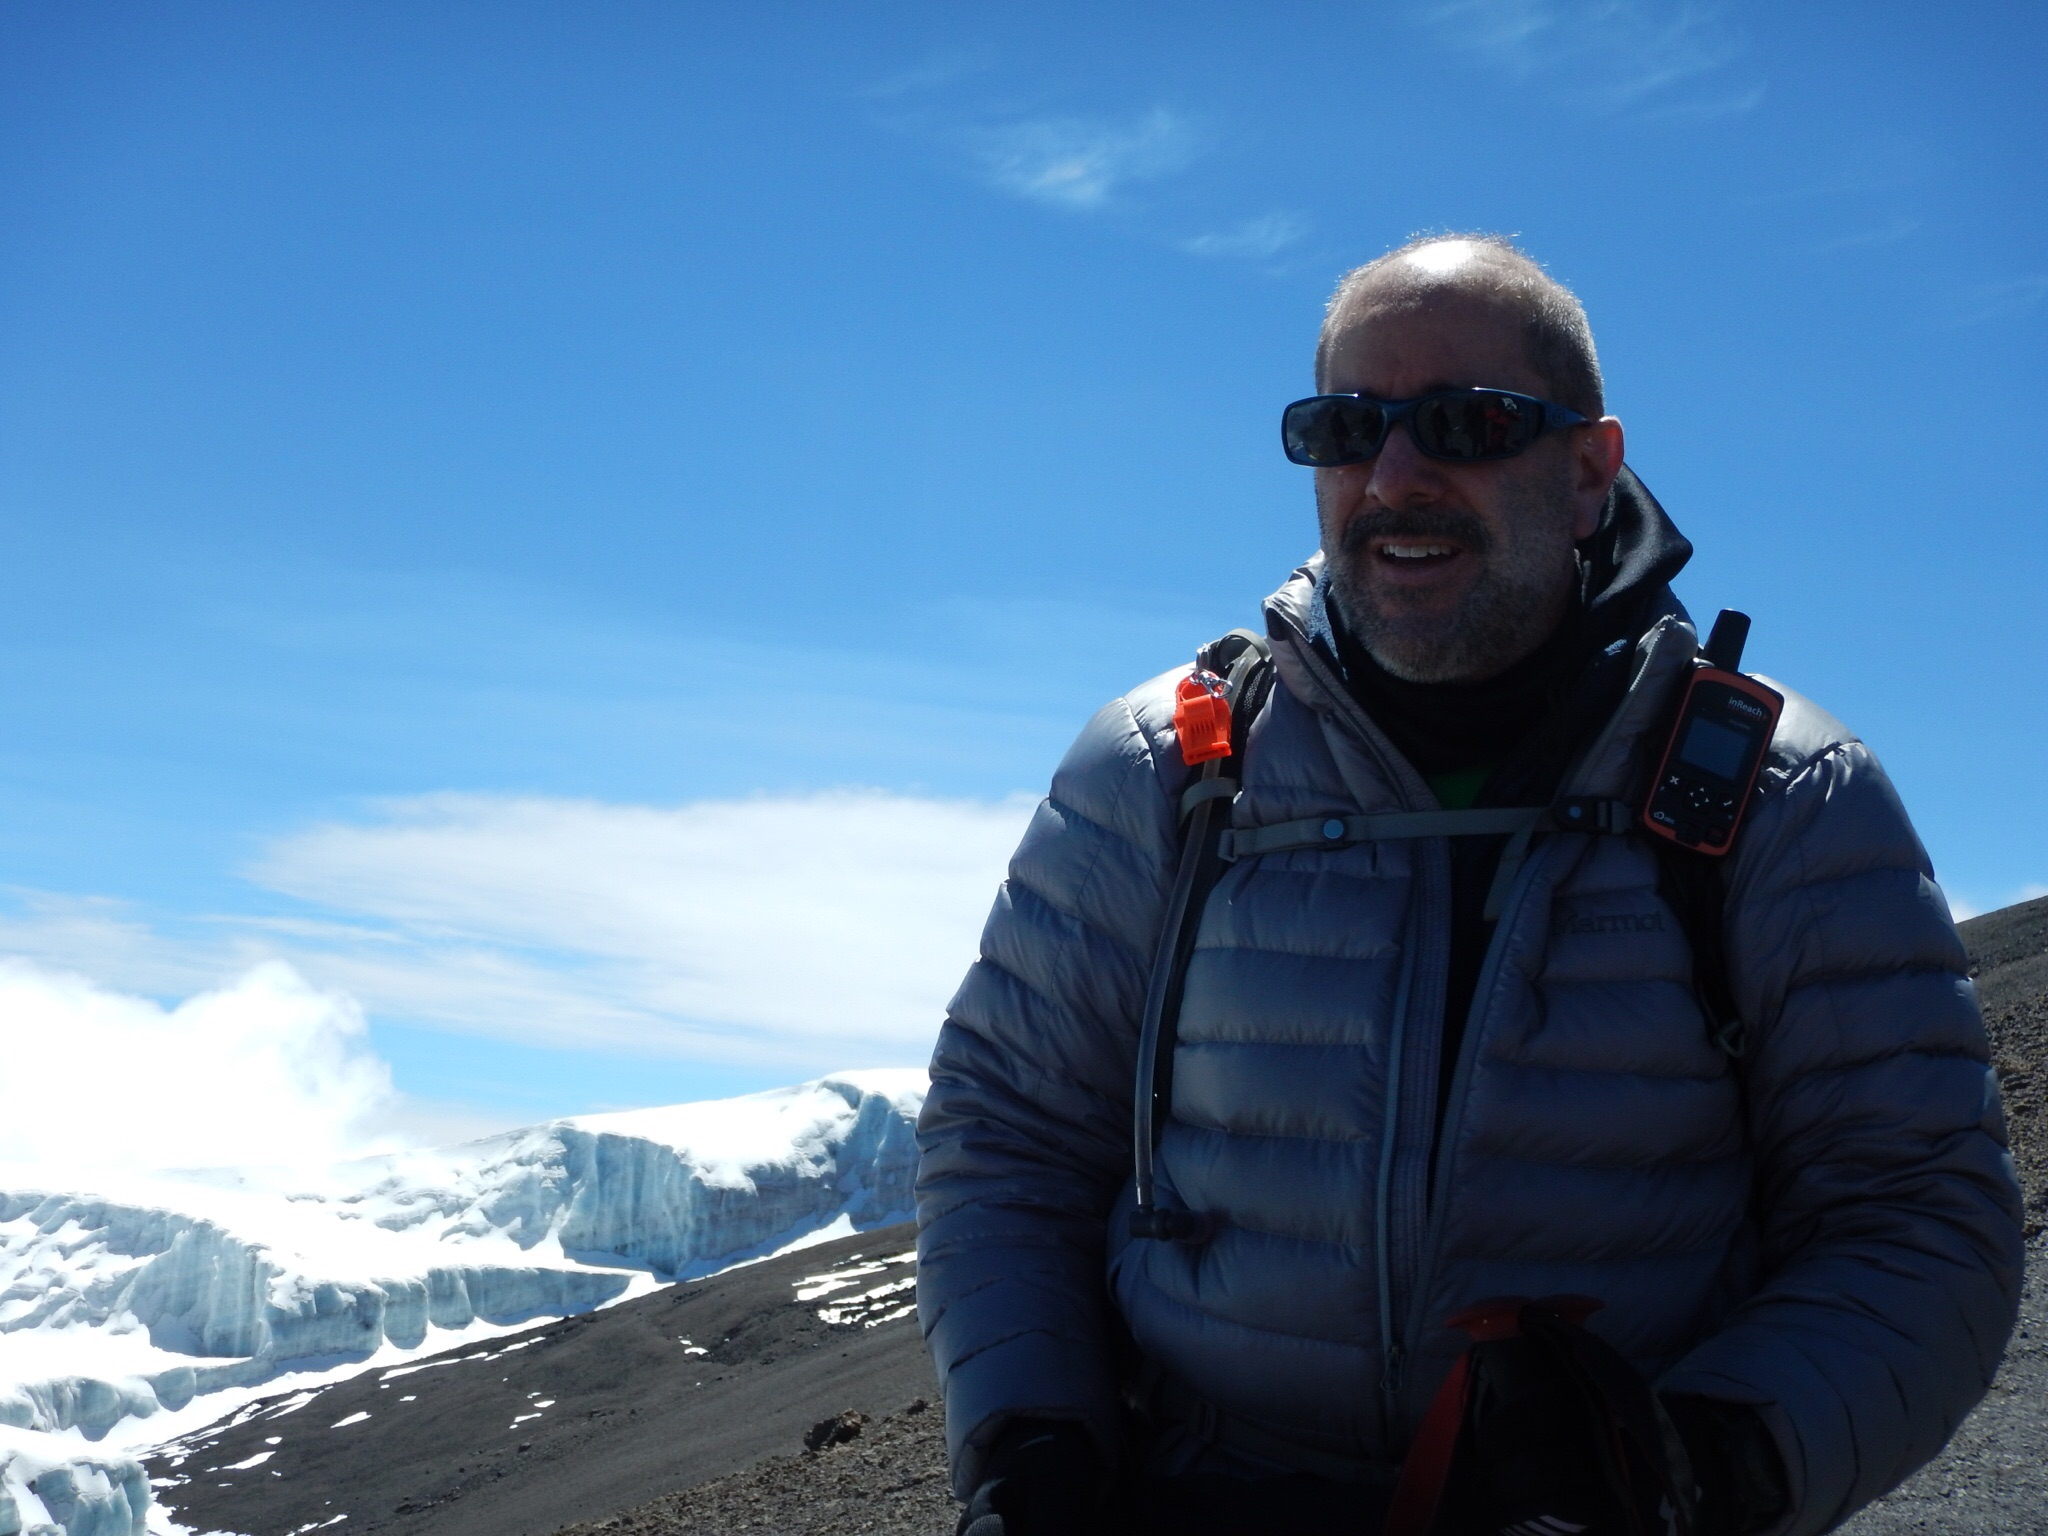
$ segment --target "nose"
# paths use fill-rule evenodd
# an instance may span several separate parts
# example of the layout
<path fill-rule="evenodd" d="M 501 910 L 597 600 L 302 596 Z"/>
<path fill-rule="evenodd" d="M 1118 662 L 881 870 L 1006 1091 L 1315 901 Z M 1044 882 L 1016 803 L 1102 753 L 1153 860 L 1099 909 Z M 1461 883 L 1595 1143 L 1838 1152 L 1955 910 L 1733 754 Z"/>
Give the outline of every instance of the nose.
<path fill-rule="evenodd" d="M 1439 499 L 1444 493 L 1445 480 L 1441 465 L 1421 454 L 1405 421 L 1397 424 L 1389 433 L 1376 457 L 1359 467 L 1367 474 L 1362 496 L 1366 505 L 1393 508 L 1425 506 Z"/>

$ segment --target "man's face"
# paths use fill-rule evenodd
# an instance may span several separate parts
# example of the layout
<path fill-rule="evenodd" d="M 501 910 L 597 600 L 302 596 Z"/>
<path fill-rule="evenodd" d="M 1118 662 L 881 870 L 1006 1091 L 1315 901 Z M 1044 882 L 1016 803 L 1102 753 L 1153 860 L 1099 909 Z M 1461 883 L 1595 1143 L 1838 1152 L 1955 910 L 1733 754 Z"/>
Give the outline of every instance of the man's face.
<path fill-rule="evenodd" d="M 1547 435 L 1515 458 L 1472 465 L 1423 458 L 1403 422 L 1390 433 L 1380 453 L 1366 463 L 1315 471 L 1319 524 L 1334 596 L 1348 628 L 1379 664 L 1397 676 L 1420 682 L 1477 681 L 1498 674 L 1541 644 L 1558 624 L 1571 597 L 1576 571 L 1572 543 L 1593 533 L 1621 458 L 1620 424 L 1609 417 L 1595 425 Z M 1346 304 L 1331 338 L 1321 390 L 1399 400 L 1457 386 L 1489 386 L 1550 398 L 1552 391 L 1525 354 L 1518 321 L 1500 307 L 1452 292 L 1402 307 L 1376 303 L 1370 291 Z"/>

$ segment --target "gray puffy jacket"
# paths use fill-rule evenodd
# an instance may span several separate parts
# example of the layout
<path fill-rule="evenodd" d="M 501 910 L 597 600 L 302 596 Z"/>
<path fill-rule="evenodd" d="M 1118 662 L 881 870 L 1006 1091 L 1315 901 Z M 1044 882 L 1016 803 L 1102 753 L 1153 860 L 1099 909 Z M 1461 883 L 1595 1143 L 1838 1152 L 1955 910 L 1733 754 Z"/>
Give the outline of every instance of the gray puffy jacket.
<path fill-rule="evenodd" d="M 944 1388 L 957 1491 L 971 1490 L 986 1446 L 1012 1416 L 1080 1419 L 1116 1454 L 1124 1336 L 1219 1410 L 1318 1455 L 1396 1462 L 1461 1343 L 1444 1317 L 1490 1295 L 1585 1292 L 1606 1302 L 1590 1324 L 1662 1388 L 1756 1405 L 1775 1435 L 1794 1489 L 1788 1533 L 1826 1530 L 1932 1457 L 1989 1384 L 2015 1318 L 2021 1263 L 2017 1191 L 1965 954 L 1906 813 L 1874 756 L 1831 716 L 1792 692 L 1727 877 L 1728 976 L 1753 1042 L 1740 1062 L 1715 1048 L 1691 987 L 1689 949 L 1643 839 L 1558 833 L 1536 841 L 1492 937 L 1437 1140 L 1436 1093 L 1450 903 L 1448 846 L 1439 838 L 1270 854 L 1230 865 L 1206 906 L 1187 980 L 1158 1165 L 1162 1202 L 1204 1211 L 1221 1225 L 1202 1246 L 1127 1236 L 1134 1049 L 1147 972 L 1177 854 L 1175 803 L 1187 776 L 1170 728 L 1175 672 L 1099 712 L 1067 756 L 1017 853 L 937 1046 L 921 1129 L 919 1314 Z M 1279 682 L 1252 732 L 1236 825 L 1432 807 L 1434 800 L 1306 640 L 1313 565 L 1267 602 Z M 1642 638 L 1626 698 L 1566 780 L 1565 794 L 1628 795 L 1697 638 L 1673 616 Z"/>

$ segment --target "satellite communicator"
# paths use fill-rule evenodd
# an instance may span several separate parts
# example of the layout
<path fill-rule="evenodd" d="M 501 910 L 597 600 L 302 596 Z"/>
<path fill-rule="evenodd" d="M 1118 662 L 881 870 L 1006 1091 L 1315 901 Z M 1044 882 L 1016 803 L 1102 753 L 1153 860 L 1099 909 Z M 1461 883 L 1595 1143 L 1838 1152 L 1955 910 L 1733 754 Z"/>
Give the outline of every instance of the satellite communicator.
<path fill-rule="evenodd" d="M 1723 610 L 1714 626 L 1701 663 L 1693 671 L 1641 815 L 1645 830 L 1705 855 L 1719 856 L 1729 852 L 1784 704 L 1781 694 L 1738 671 L 1751 620 L 1734 610 Z"/>

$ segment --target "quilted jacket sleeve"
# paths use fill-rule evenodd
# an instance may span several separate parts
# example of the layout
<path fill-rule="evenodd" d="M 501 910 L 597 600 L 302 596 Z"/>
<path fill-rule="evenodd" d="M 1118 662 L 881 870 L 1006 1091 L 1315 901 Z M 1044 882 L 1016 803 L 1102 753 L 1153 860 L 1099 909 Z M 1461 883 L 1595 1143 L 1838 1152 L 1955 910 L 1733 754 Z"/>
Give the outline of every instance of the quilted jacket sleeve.
<path fill-rule="evenodd" d="M 1068 754 L 1017 851 L 984 932 L 979 957 L 952 1002 L 931 1066 L 931 1087 L 919 1125 L 919 1316 L 945 1395 L 956 1491 L 972 1491 L 986 1447 L 1009 1418 L 1023 1415 L 1082 1421 L 1113 1456 L 1118 1414 L 1113 1315 L 1104 1273 L 1106 1219 L 1128 1176 L 1137 1020 L 1176 848 L 1156 754 L 1157 732 L 1141 722 L 1148 688 L 1099 712 Z"/>
<path fill-rule="evenodd" d="M 1967 959 L 1921 845 L 1876 757 L 1818 710 L 1794 696 L 1785 716 L 1798 751 L 1779 757 L 1772 789 L 1746 825 L 1728 890 L 1729 975 L 1754 1036 L 1746 1065 L 1764 1282 L 1722 1330 L 1688 1355 L 1659 1387 L 1757 1405 L 1772 1428 L 1793 1483 L 1793 1512 L 1777 1529 L 1801 1535 L 1828 1529 L 1930 1460 L 1989 1386 L 2016 1317 L 2022 1262 L 2019 1197 Z"/>

